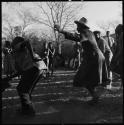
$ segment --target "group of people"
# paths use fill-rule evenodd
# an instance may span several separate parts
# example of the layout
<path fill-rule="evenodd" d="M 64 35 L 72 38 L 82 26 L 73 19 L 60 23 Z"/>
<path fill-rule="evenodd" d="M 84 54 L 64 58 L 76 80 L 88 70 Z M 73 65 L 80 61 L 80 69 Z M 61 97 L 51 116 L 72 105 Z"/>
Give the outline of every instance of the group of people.
<path fill-rule="evenodd" d="M 99 31 L 95 31 L 93 32 L 96 39 L 96 41 L 98 45 L 99 48 L 102 52 L 106 58 L 106 62 L 108 71 L 108 74 L 111 81 L 112 79 L 112 72 L 110 70 L 110 66 L 111 60 L 113 56 L 113 54 L 115 51 L 116 41 L 115 43 L 114 37 L 113 39 L 110 35 L 110 31 L 107 31 L 106 34 L 106 38 L 104 38 L 101 36 L 101 32 Z M 82 56 L 81 55 L 83 51 L 82 47 L 81 46 L 80 42 L 76 42 L 74 45 L 73 50 L 74 48 L 74 55 L 73 64 L 73 68 L 78 69 L 80 66 L 82 60 Z"/>
<path fill-rule="evenodd" d="M 112 72 L 113 68 L 117 66 L 117 64 L 119 69 L 121 69 L 117 72 L 121 75 L 121 78 L 123 73 L 122 70 L 122 66 L 123 58 L 122 54 L 123 46 L 123 37 L 122 39 L 123 34 L 122 30 L 122 26 L 121 24 L 117 27 L 115 32 L 117 40 L 118 41 L 116 45 L 116 43 L 114 43 L 114 41 L 110 36 L 109 31 L 107 31 L 107 35 L 106 40 L 102 37 L 101 36 L 101 32 L 99 31 L 94 31 L 93 33 L 87 25 L 88 20 L 84 17 L 79 20 L 74 22 L 77 24 L 77 29 L 78 33 L 70 33 L 61 29 L 59 25 L 55 25 L 55 29 L 59 32 L 63 34 L 64 34 L 65 38 L 68 39 L 72 40 L 76 42 L 80 42 L 83 50 L 83 55 L 82 53 L 83 60 L 81 63 L 79 68 L 74 78 L 73 82 L 73 86 L 76 87 L 84 87 L 88 89 L 92 96 L 93 97 L 91 102 L 98 102 L 99 98 L 99 95 L 95 92 L 95 88 L 100 85 L 105 87 L 112 82 Z M 120 32 L 117 32 L 117 28 L 118 30 Z M 119 40 L 120 38 L 121 40 L 121 41 Z M 79 53 L 78 56 L 80 56 Z M 120 46 L 120 51 L 119 49 Z"/>
<path fill-rule="evenodd" d="M 95 92 L 95 88 L 99 85 L 101 85 L 106 86 L 109 80 L 108 77 L 107 69 L 108 69 L 110 74 L 111 74 L 111 64 L 112 56 L 115 54 L 112 54 L 113 50 L 111 48 L 104 39 L 100 37 L 100 32 L 96 31 L 94 33 L 90 31 L 88 26 L 87 25 L 87 19 L 83 17 L 78 21 L 74 21 L 77 25 L 77 29 L 78 33 L 73 34 L 68 32 L 61 29 L 59 25 L 54 26 L 55 30 L 59 32 L 64 34 L 66 39 L 69 39 L 74 41 L 77 42 L 77 46 L 75 57 L 78 56 L 78 59 L 80 59 L 79 51 L 77 51 L 79 48 L 78 42 L 80 42 L 83 52 L 82 57 L 83 55 L 83 59 L 78 65 L 78 70 L 74 78 L 73 83 L 73 87 L 83 87 L 87 88 L 92 96 L 93 97 L 91 101 L 96 103 L 99 99 L 99 95 Z M 17 87 L 17 91 L 20 98 L 21 106 L 22 107 L 18 110 L 23 114 L 30 115 L 35 115 L 35 110 L 34 106 L 32 102 L 32 98 L 31 96 L 35 86 L 39 79 L 41 74 L 40 69 L 38 62 L 42 58 L 35 56 L 35 55 L 32 47 L 29 41 L 24 39 L 25 38 L 21 37 L 17 36 L 18 37 L 15 37 L 11 44 L 12 50 L 12 56 L 14 60 L 15 69 L 21 77 L 19 83 Z M 54 47 L 53 47 L 51 41 L 49 44 L 45 43 L 44 46 L 45 47 L 44 52 L 44 60 L 47 66 L 52 71 L 51 74 L 53 73 L 53 62 L 55 51 Z M 117 34 L 120 39 L 119 35 L 121 34 Z M 115 57 L 116 61 L 117 57 Z"/>
<path fill-rule="evenodd" d="M 7 77 L 11 75 L 15 72 L 16 72 L 16 70 L 14 66 L 14 63 L 12 57 L 12 49 L 10 41 L 6 41 L 4 38 L 4 42 L 5 42 L 3 47 L 2 50 L 2 63 L 3 75 L 4 73 Z"/>
<path fill-rule="evenodd" d="M 11 42 L 4 39 L 3 41 L 4 45 L 2 48 L 2 70 L 4 75 L 8 77 L 8 76 L 12 76 L 11 75 L 16 73 L 17 72 L 15 66 L 14 61 L 12 55 L 13 51 L 12 47 Z M 53 61 L 55 53 L 55 49 L 52 42 L 46 43 L 48 42 L 44 43 L 44 48 L 43 48 L 44 50 L 42 56 L 43 54 L 43 59 L 47 67 L 47 70 L 46 75 L 50 76 L 49 75 L 49 74 L 53 75 Z M 39 56 L 36 51 L 34 47 L 33 50 L 34 55 Z"/>
<path fill-rule="evenodd" d="M 94 33 L 96 40 L 97 44 L 99 48 L 103 54 L 105 58 L 107 73 L 106 71 L 109 81 L 110 79 L 110 84 L 112 81 L 112 72 L 110 68 L 111 61 L 113 56 L 113 50 L 112 52 L 114 44 L 114 39 L 113 41 L 112 37 L 109 36 L 109 31 L 107 31 L 107 38 L 105 39 L 101 36 L 101 32 L 99 31 L 94 31 Z"/>

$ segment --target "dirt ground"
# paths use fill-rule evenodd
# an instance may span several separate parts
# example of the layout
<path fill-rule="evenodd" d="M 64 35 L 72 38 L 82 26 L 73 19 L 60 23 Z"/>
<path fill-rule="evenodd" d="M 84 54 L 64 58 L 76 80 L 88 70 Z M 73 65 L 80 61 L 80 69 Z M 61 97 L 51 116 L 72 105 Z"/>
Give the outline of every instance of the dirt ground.
<path fill-rule="evenodd" d="M 54 76 L 47 79 L 40 79 L 33 93 L 33 101 L 35 105 L 36 111 L 36 115 L 37 116 L 33 117 L 22 116 L 16 113 L 16 109 L 20 106 L 19 98 L 17 94 L 16 87 L 18 83 L 18 79 L 14 79 L 10 82 L 12 86 L 5 91 L 2 96 L 2 123 L 5 124 L 27 124 L 25 123 L 32 124 L 64 124 L 68 123 L 72 124 L 76 124 L 81 123 L 79 124 L 88 123 L 123 123 L 123 90 L 122 86 L 120 89 L 121 80 L 114 74 L 113 75 L 113 80 L 111 92 L 110 90 L 102 90 L 102 92 L 99 88 L 97 91 L 102 94 L 101 95 L 100 102 L 95 105 L 90 105 L 87 101 L 91 99 L 91 97 L 87 91 L 83 88 L 73 88 L 72 85 L 73 77 L 75 74 L 75 72 L 70 70 L 58 70 L 54 72 Z"/>

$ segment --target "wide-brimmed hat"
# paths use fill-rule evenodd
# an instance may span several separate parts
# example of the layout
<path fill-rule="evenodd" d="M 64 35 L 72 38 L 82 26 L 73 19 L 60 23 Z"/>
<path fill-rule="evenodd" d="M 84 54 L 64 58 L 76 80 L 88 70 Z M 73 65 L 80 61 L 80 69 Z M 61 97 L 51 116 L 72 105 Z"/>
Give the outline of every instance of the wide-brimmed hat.
<path fill-rule="evenodd" d="M 88 25 L 87 27 L 88 20 L 84 17 L 83 17 L 78 21 L 74 21 L 74 23 L 81 25 L 85 28 L 88 28 L 89 29 Z"/>

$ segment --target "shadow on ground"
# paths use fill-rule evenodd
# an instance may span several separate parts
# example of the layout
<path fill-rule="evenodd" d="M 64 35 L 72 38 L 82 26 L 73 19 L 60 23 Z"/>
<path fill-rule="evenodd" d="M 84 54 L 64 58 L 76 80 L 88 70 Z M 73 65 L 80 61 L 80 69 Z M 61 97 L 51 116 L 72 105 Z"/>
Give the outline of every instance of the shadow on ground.
<path fill-rule="evenodd" d="M 123 121 L 122 115 L 123 107 L 123 88 L 119 89 L 115 89 L 120 85 L 120 81 L 116 78 L 114 82 L 112 83 L 119 83 L 117 84 L 116 84 L 116 88 L 111 91 L 107 91 L 105 90 L 102 94 L 100 100 L 100 102 L 95 105 L 91 105 L 87 102 L 89 101 L 91 97 L 90 96 L 85 89 L 81 88 L 82 89 L 73 89 L 72 87 L 72 83 L 73 77 L 75 73 L 72 71 L 56 71 L 53 77 L 45 80 L 40 80 L 35 89 L 33 93 L 33 100 L 35 104 L 36 112 L 36 116 L 34 117 L 20 116 L 20 115 L 16 113 L 16 110 L 20 105 L 19 99 L 16 91 L 17 81 L 18 80 L 13 80 L 12 83 L 12 87 L 7 90 L 3 93 L 2 102 L 2 122 L 5 124 L 44 124 L 54 124 L 75 123 L 75 124 L 82 123 L 122 123 Z"/>

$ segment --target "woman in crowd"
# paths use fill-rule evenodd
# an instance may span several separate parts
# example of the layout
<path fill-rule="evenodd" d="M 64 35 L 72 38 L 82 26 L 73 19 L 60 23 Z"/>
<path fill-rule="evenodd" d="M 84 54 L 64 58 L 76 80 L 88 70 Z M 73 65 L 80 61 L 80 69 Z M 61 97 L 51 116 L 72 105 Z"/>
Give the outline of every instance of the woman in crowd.
<path fill-rule="evenodd" d="M 44 51 L 43 58 L 44 56 L 44 61 L 47 67 L 47 74 L 46 74 L 48 77 L 49 73 L 49 56 L 48 58 L 49 54 L 48 43 L 46 41 L 44 44 Z"/>
<path fill-rule="evenodd" d="M 5 44 L 2 51 L 3 51 L 4 56 L 3 57 L 3 67 L 4 73 L 5 73 L 7 77 L 11 75 L 13 75 L 11 74 L 15 72 L 15 69 L 12 58 L 12 50 L 10 41 L 5 41 Z"/>
<path fill-rule="evenodd" d="M 49 54 L 48 56 L 49 60 L 49 70 L 51 71 L 51 75 L 53 75 L 53 64 L 55 52 L 55 48 L 53 46 L 52 42 L 49 42 L 48 46 Z"/>

